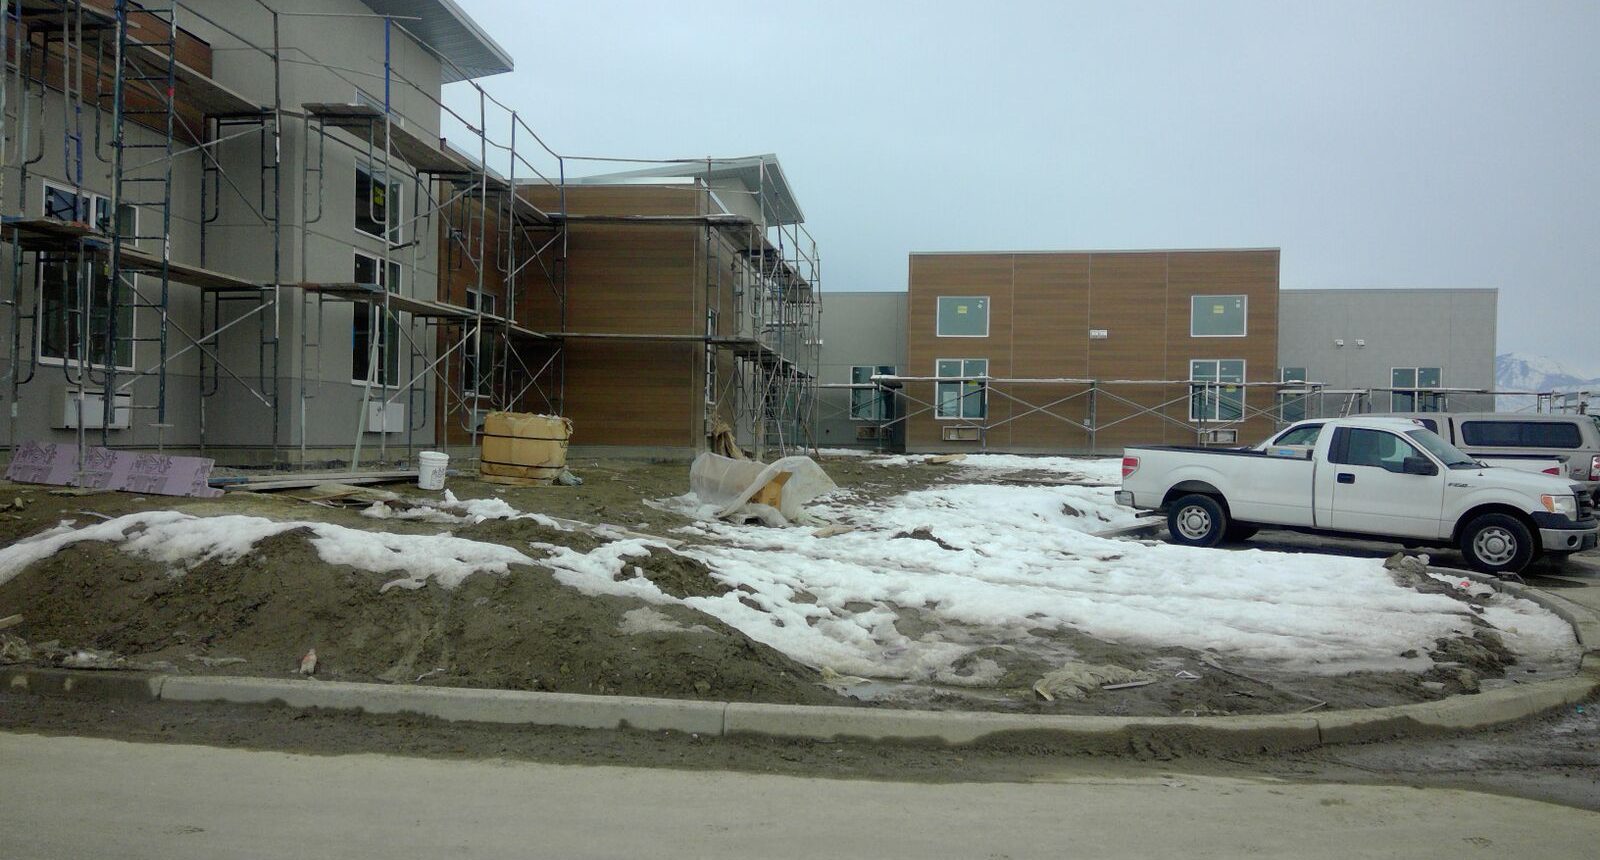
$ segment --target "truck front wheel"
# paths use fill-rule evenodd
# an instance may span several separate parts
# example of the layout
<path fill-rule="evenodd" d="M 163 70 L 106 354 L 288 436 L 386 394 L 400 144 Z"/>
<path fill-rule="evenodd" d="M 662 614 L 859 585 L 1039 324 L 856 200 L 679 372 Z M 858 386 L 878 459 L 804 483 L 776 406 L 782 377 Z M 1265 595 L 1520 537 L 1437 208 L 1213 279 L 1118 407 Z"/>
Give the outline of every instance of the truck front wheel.
<path fill-rule="evenodd" d="M 1168 530 L 1173 541 L 1183 545 L 1199 547 L 1215 547 L 1223 541 L 1229 527 L 1228 517 L 1219 501 L 1211 496 L 1192 494 L 1179 498 L 1170 506 L 1168 516 Z"/>
<path fill-rule="evenodd" d="M 1534 539 L 1529 529 L 1517 519 L 1505 514 L 1491 513 L 1476 517 L 1461 532 L 1460 549 L 1471 567 L 1481 572 L 1495 574 L 1520 572 L 1531 562 L 1535 553 Z"/>

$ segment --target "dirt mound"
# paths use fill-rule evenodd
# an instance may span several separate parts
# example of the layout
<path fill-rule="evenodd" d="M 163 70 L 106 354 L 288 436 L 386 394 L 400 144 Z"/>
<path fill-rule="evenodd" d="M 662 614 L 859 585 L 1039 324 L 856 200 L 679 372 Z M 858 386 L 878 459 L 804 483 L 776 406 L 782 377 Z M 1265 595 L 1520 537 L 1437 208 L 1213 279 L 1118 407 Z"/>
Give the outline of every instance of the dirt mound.
<path fill-rule="evenodd" d="M 663 592 L 679 598 L 694 596 L 719 596 L 734 589 L 713 577 L 709 568 L 698 560 L 664 550 L 652 550 L 649 556 L 639 559 L 629 560 Z"/>
<path fill-rule="evenodd" d="M 262 540 L 251 554 L 231 565 L 205 563 L 181 575 L 99 543 L 82 543 L 36 564 L 0 588 L 0 604 L 26 613 L 26 625 L 13 631 L 33 642 L 59 641 L 62 647 L 107 650 L 146 663 L 167 661 L 178 671 L 275 676 L 291 674 L 308 648 L 317 649 L 319 678 L 728 700 L 838 704 L 840 700 L 819 685 L 817 673 L 703 614 L 676 605 L 651 608 L 667 620 L 630 634 L 623 633 L 625 615 L 648 605 L 637 599 L 586 595 L 559 583 L 542 567 L 518 567 L 505 577 L 480 573 L 450 591 L 433 584 L 417 590 L 377 590 L 389 577 L 323 562 L 301 532 L 293 531 Z M 537 526 L 523 521 L 483 526 L 528 532 Z M 693 572 L 680 565 L 679 580 L 694 582 Z"/>

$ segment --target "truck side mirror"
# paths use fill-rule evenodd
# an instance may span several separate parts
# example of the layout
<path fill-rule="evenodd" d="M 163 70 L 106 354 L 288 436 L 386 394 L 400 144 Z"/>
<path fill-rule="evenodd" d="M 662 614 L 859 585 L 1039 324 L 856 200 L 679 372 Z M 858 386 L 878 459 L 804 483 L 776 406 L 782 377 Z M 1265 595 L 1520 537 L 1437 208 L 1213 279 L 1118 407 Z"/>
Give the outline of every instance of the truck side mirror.
<path fill-rule="evenodd" d="M 1434 463 L 1426 458 L 1417 456 L 1408 456 L 1403 460 L 1402 470 L 1405 474 L 1431 476 L 1437 475 L 1437 468 Z"/>

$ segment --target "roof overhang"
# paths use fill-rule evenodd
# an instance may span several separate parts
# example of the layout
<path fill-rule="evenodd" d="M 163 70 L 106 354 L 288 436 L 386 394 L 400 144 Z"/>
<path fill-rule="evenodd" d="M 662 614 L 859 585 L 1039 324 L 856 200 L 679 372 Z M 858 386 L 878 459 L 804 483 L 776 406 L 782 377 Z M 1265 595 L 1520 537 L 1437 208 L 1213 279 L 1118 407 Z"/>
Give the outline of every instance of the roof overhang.
<path fill-rule="evenodd" d="M 487 32 L 452 0 L 363 0 L 377 14 L 398 18 L 395 22 L 443 59 L 442 79 L 445 84 L 512 71 L 513 62 L 509 54 L 490 37 Z"/>
<path fill-rule="evenodd" d="M 627 184 L 669 179 L 704 180 L 712 184 L 722 180 L 734 179 L 739 181 L 752 192 L 761 192 L 770 218 L 768 223 L 785 225 L 804 223 L 804 218 L 775 153 L 747 157 L 680 161 L 657 167 L 567 179 L 568 184 L 594 185 Z"/>

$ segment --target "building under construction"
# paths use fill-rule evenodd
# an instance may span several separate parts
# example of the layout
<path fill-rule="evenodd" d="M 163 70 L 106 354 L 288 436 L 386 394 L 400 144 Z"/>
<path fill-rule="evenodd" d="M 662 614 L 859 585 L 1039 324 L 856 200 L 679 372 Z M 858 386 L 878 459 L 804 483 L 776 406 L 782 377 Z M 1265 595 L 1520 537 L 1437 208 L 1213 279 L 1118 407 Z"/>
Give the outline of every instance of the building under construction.
<path fill-rule="evenodd" d="M 148 0 L 0 0 L 0 41 L 6 45 L 5 79 L 0 89 L 4 379 L 9 446 L 24 440 L 201 452 L 230 464 L 263 465 L 407 460 L 420 448 L 473 443 L 482 414 L 499 409 L 573 414 L 589 443 L 701 447 L 721 419 L 746 444 L 772 451 L 802 443 L 814 376 L 816 258 L 774 159 L 754 159 L 755 185 L 728 202 L 750 173 L 744 160 L 669 164 L 658 181 L 686 204 L 617 213 L 568 176 L 571 164 L 474 79 L 512 70 L 509 56 L 448 0 Z M 695 243 L 669 301 L 627 291 L 631 282 L 665 286 L 663 272 L 618 276 L 640 243 Z M 657 417 L 616 421 L 653 397 L 682 424 L 670 440 L 640 430 Z M 651 372 L 691 352 L 699 370 L 653 391 Z M 444 84 L 464 83 L 446 100 Z"/>

